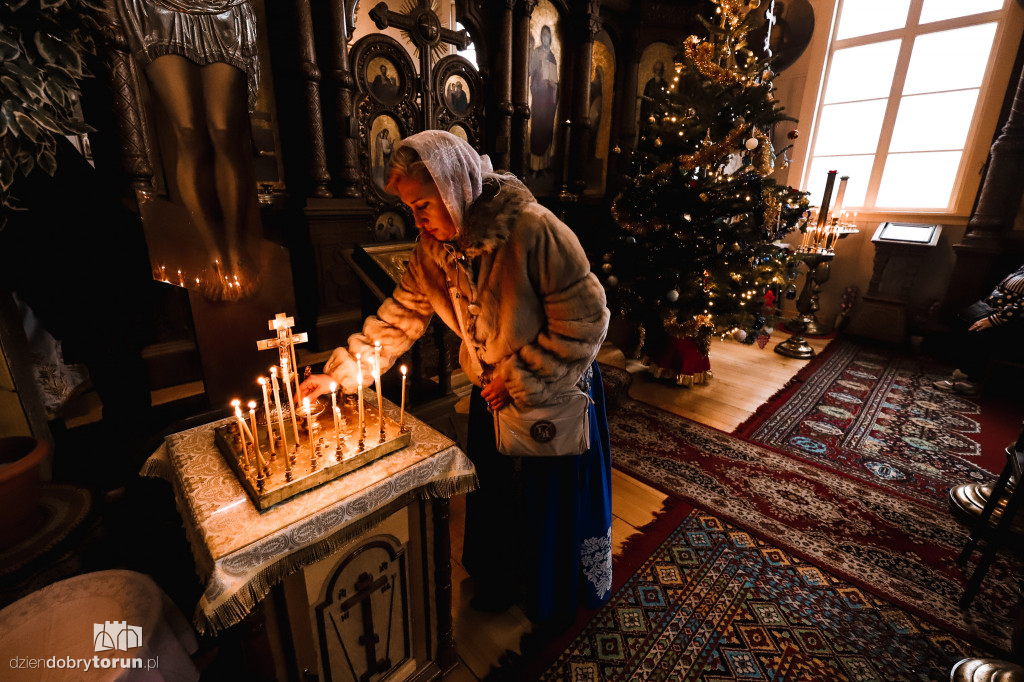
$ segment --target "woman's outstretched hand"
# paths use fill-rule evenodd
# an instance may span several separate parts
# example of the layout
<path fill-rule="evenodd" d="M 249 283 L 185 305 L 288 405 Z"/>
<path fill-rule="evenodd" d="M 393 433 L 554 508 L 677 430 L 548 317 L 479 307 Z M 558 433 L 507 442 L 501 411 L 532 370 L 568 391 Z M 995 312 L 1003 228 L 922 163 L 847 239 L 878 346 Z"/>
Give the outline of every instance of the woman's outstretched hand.
<path fill-rule="evenodd" d="M 301 383 L 299 387 L 299 394 L 295 397 L 297 405 L 301 405 L 304 398 L 309 398 L 310 402 L 314 402 L 319 396 L 330 392 L 331 383 L 335 381 L 331 376 L 324 374 L 316 374 L 311 376 Z"/>
<path fill-rule="evenodd" d="M 493 411 L 499 410 L 504 407 L 513 402 L 511 397 L 506 388 L 504 379 L 500 377 L 493 377 L 486 386 L 482 388 L 481 395 L 487 403 L 490 410 Z"/>

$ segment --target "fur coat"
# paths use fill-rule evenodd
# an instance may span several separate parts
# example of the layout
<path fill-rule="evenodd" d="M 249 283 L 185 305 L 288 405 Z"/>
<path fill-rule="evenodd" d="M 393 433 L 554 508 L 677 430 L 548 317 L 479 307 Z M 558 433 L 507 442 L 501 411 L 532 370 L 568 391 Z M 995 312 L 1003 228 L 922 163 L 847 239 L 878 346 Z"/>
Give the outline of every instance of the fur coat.
<path fill-rule="evenodd" d="M 411 256 L 408 269 L 392 295 L 364 324 L 363 331 L 350 337 L 348 350 L 337 349 L 324 368 L 349 392 L 355 391 L 353 354 L 360 352 L 364 360 L 372 357 L 374 342 L 381 343 L 381 371 L 386 371 L 423 334 L 434 312 L 461 337 L 463 325 L 483 363 L 479 367 L 465 341 L 460 348 L 460 364 L 473 384 L 482 386 L 481 374 L 502 377 L 512 398 L 518 406 L 540 405 L 572 388 L 592 363 L 606 335 L 609 317 L 604 290 L 593 273 L 580 243 L 569 228 L 538 202 L 524 185 L 511 175 L 485 174 L 482 194 L 467 208 L 457 243 L 440 242 L 424 232 Z"/>

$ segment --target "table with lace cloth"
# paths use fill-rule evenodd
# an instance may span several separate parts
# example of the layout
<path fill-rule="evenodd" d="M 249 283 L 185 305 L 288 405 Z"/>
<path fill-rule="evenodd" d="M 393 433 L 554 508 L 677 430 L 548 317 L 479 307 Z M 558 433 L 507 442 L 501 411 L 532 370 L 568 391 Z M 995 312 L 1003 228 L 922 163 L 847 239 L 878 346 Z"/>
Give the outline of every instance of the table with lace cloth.
<path fill-rule="evenodd" d="M 214 443 L 214 428 L 230 420 L 223 420 L 172 434 L 144 464 L 141 475 L 162 478 L 171 482 L 204 589 L 192 620 L 200 633 L 215 633 L 242 620 L 278 581 L 334 551 L 382 521 L 390 509 L 403 500 L 448 498 L 477 488 L 477 480 L 473 464 L 453 441 L 406 413 L 406 423 L 411 429 L 411 445 L 261 512 L 256 509 Z M 397 421 L 399 408 L 385 399 L 385 413 Z M 371 392 L 369 404 L 376 405 Z"/>

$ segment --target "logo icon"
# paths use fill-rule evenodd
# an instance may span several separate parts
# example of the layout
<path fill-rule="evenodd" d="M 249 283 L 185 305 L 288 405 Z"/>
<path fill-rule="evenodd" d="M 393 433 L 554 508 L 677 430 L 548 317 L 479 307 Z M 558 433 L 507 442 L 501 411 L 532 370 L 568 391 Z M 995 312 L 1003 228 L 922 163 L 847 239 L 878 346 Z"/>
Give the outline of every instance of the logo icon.
<path fill-rule="evenodd" d="M 545 443 L 549 442 L 555 437 L 557 429 L 555 425 L 550 420 L 539 420 L 532 425 L 530 431 L 530 435 L 532 439 L 539 443 Z"/>
<path fill-rule="evenodd" d="M 94 623 L 94 650 L 98 652 L 112 650 L 118 650 L 125 651 L 142 646 L 142 627 L 127 625 L 126 621 L 107 621 L 106 623 Z"/>

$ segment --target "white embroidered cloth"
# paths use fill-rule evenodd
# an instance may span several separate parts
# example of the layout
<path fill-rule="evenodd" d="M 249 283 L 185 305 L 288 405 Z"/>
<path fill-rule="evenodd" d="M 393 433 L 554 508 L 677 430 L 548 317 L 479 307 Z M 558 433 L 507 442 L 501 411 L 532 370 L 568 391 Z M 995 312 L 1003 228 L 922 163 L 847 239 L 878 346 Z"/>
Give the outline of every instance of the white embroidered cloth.
<path fill-rule="evenodd" d="M 214 443 L 214 429 L 227 419 L 170 435 L 144 465 L 140 475 L 164 478 L 171 483 L 205 590 L 194 615 L 194 625 L 202 633 L 219 631 L 242 620 L 268 591 L 285 576 L 331 553 L 350 539 L 383 520 L 383 510 L 392 502 L 407 496 L 445 499 L 477 488 L 474 466 L 453 441 L 406 413 L 406 423 L 412 428 L 410 446 L 259 513 Z M 397 421 L 399 408 L 385 399 L 385 413 Z M 367 415 L 376 413 L 376 401 L 373 392 L 368 392 Z"/>

